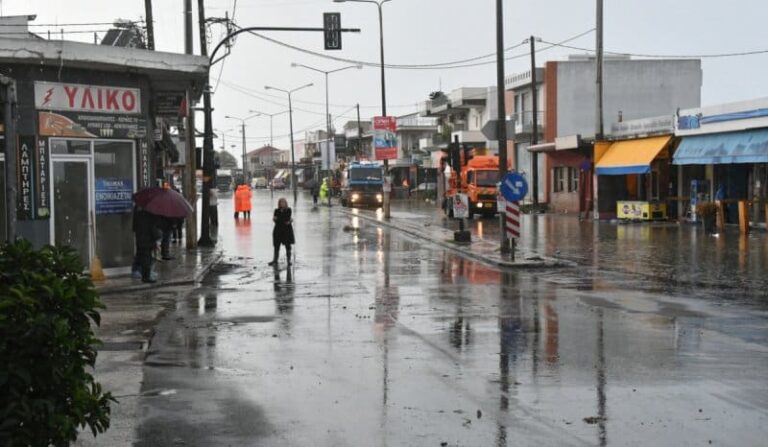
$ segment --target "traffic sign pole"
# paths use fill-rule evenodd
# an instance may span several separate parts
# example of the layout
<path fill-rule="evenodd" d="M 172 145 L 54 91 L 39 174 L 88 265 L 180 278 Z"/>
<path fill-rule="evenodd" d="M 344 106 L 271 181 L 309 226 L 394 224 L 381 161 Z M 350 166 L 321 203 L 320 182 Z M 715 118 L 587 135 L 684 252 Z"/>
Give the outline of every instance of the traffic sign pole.
<path fill-rule="evenodd" d="M 500 183 L 499 189 L 501 193 L 506 201 L 506 205 L 503 212 L 500 212 L 501 219 L 502 239 L 510 241 L 511 249 L 510 251 L 511 259 L 514 260 L 514 256 L 516 241 L 520 236 L 520 212 L 519 201 L 523 199 L 527 194 L 528 188 L 527 182 L 523 176 L 516 172 L 511 172 L 504 177 Z"/>

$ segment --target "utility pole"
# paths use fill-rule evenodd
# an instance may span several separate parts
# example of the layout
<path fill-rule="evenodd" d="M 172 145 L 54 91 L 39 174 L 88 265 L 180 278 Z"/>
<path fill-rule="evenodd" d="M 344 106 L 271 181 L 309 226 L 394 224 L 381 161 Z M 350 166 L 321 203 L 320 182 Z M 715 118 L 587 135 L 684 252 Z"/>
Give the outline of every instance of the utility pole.
<path fill-rule="evenodd" d="M 215 245 L 215 241 L 210 237 L 210 193 L 215 173 L 213 139 L 207 136 L 212 133 L 212 117 L 210 113 L 205 113 L 205 121 L 204 123 L 206 135 L 203 146 L 203 177 L 202 200 L 202 211 L 201 234 L 198 242 L 198 246 L 207 247 L 211 247 Z M 208 56 L 207 47 L 207 38 L 205 30 L 205 19 L 204 0 L 198 0 L 198 16 L 200 31 L 200 50 L 202 56 Z M 211 98 L 210 85 L 205 85 L 203 91 L 204 109 L 207 111 L 211 110 Z"/>
<path fill-rule="evenodd" d="M 499 151 L 499 181 L 503 180 L 507 173 L 507 147 L 505 94 L 504 51 L 503 4 L 503 0 L 496 0 L 496 31 L 497 63 L 497 90 L 498 126 L 497 131 Z M 505 214 L 503 211 L 499 213 L 501 217 L 501 252 L 505 254 L 510 252 L 509 242 L 506 235 L 505 226 Z M 515 160 L 515 166 L 517 169 L 517 164 Z"/>
<path fill-rule="evenodd" d="M 152 10 L 152 0 L 145 0 L 145 15 L 147 35 L 147 47 L 150 51 L 155 49 L 154 40 L 153 11 Z"/>
<path fill-rule="evenodd" d="M 603 0 L 597 0 L 596 35 L 596 118 L 595 141 L 602 140 L 604 136 L 603 115 Z"/>
<path fill-rule="evenodd" d="M 362 153 L 362 129 L 360 117 L 360 108 L 359 104 L 360 103 L 356 104 L 357 116 L 358 139 L 358 158 Z"/>
<path fill-rule="evenodd" d="M 243 180 L 245 184 L 249 185 L 248 170 L 248 163 L 246 149 L 246 140 L 245 125 L 243 120 L 241 127 L 242 137 L 242 154 L 243 176 Z"/>
<path fill-rule="evenodd" d="M 16 208 L 17 198 L 16 182 L 17 176 L 17 150 L 16 117 L 17 104 L 16 95 L 16 84 L 14 80 L 6 76 L 0 75 L 0 99 L 2 103 L 4 123 L 5 182 L 6 234 L 0 236 L 4 241 L 13 242 L 16 237 L 17 207 Z"/>
<path fill-rule="evenodd" d="M 187 198 L 194 210 L 191 216 L 186 219 L 186 245 L 187 249 L 194 249 L 197 245 L 197 202 L 196 179 L 196 149 L 194 109 L 192 101 L 194 97 L 188 89 L 186 96 L 186 112 L 185 145 L 187 163 L 184 190 Z M 185 0 L 184 4 L 185 42 L 185 54 L 193 54 L 193 44 L 192 5 L 191 0 Z"/>
<path fill-rule="evenodd" d="M 538 113 L 537 82 L 535 56 L 535 40 L 533 34 L 530 38 L 531 75 L 532 95 L 532 130 L 530 144 L 532 146 L 538 144 Z M 538 206 L 538 152 L 531 152 L 532 188 L 532 197 L 534 209 Z"/>

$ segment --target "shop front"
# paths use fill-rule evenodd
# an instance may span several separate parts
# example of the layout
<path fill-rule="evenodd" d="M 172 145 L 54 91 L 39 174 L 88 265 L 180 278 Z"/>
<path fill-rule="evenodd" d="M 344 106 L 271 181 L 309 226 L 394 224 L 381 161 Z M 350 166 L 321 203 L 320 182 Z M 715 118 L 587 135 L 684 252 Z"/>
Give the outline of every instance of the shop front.
<path fill-rule="evenodd" d="M 134 242 L 132 227 L 132 193 L 158 183 L 164 160 L 169 158 L 156 143 L 162 132 L 155 132 L 160 102 L 158 93 L 173 90 L 182 96 L 198 91 L 207 76 L 207 59 L 194 56 L 180 55 L 188 64 L 181 64 L 183 72 L 166 68 L 178 55 L 126 48 L 118 48 L 70 42 L 15 42 L 9 39 L 9 46 L 33 45 L 42 60 L 31 61 L 15 57 L 15 52 L 0 50 L 0 61 L 7 64 L 9 75 L 16 79 L 18 108 L 16 141 L 17 195 L 17 236 L 30 240 L 36 247 L 48 244 L 74 247 L 87 267 L 94 256 L 98 256 L 107 276 L 127 272 L 133 262 Z M 130 74 L 125 71 L 127 60 L 138 61 Z M 0 204 L 2 216 L 10 204 L 3 198 Z M 56 54 L 55 65 L 46 62 L 49 53 Z M 4 175 L 0 175 L 0 191 L 4 191 Z M 0 168 L 4 168 L 5 159 L 0 157 Z M 5 233 L 4 218 L 0 230 Z"/>
<path fill-rule="evenodd" d="M 668 218 L 668 212 L 666 200 L 669 174 L 670 147 L 673 137 L 670 135 L 625 140 L 608 143 L 599 143 L 595 146 L 598 204 L 598 210 L 602 219 L 617 218 L 627 220 L 659 220 Z"/>
<path fill-rule="evenodd" d="M 693 221 L 696 217 L 694 211 L 697 203 L 720 201 L 723 205 L 725 223 L 736 224 L 743 220 L 745 225 L 764 225 L 768 216 L 768 197 L 765 190 L 768 185 L 768 98 L 679 111 L 675 134 L 682 138 L 672 160 L 677 170 L 678 184 L 683 196 L 689 197 L 687 203 L 688 215 Z"/>

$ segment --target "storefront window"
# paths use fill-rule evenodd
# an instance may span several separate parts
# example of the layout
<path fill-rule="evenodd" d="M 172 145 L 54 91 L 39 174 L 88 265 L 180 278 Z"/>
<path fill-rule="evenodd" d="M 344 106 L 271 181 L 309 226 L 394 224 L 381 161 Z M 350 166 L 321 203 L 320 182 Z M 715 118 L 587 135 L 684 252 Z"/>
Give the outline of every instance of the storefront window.
<path fill-rule="evenodd" d="M 569 177 L 568 182 L 568 192 L 578 192 L 579 172 L 578 168 L 573 167 L 569 167 L 568 170 Z"/>
<path fill-rule="evenodd" d="M 68 155 L 91 155 L 91 142 L 87 140 L 51 140 L 51 153 L 59 155 L 65 154 Z"/>
<path fill-rule="evenodd" d="M 555 193 L 559 193 L 567 191 L 566 190 L 565 177 L 567 167 L 554 167 L 553 170 L 553 183 L 554 181 L 553 189 Z"/>
<path fill-rule="evenodd" d="M 127 141 L 102 141 L 94 141 L 94 158 L 96 233 L 97 241 L 96 249 L 104 268 L 128 266 L 132 263 L 134 251 L 132 227 L 132 196 L 135 186 L 134 143 Z"/>

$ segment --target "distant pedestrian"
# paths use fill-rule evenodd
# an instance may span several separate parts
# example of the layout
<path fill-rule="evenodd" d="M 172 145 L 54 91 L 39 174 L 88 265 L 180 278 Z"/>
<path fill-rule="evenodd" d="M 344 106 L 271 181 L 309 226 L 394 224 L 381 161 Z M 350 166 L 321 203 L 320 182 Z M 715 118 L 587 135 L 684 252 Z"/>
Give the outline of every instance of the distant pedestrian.
<path fill-rule="evenodd" d="M 176 223 L 176 218 L 162 217 L 160 219 L 160 226 L 162 234 L 161 239 L 161 256 L 163 260 L 173 260 L 174 258 L 170 253 L 170 245 L 172 234 L 174 231 Z"/>
<path fill-rule="evenodd" d="M 234 216 L 236 220 L 240 212 L 242 212 L 245 219 L 250 219 L 251 205 L 252 192 L 248 186 L 244 184 L 240 184 L 237 188 L 234 195 L 235 209 Z"/>
<path fill-rule="evenodd" d="M 209 208 L 210 224 L 213 226 L 218 227 L 218 193 L 216 188 L 209 188 Z"/>
<path fill-rule="evenodd" d="M 324 178 L 321 187 L 320 185 L 319 196 L 321 202 L 325 202 L 328 197 L 329 191 L 328 179 Z"/>
<path fill-rule="evenodd" d="M 316 180 L 312 180 L 311 193 L 313 200 L 313 205 L 317 207 L 318 201 L 319 191 L 319 187 Z"/>
<path fill-rule="evenodd" d="M 275 209 L 273 217 L 274 227 L 272 236 L 274 252 L 273 259 L 269 264 L 271 266 L 276 266 L 278 261 L 280 245 L 284 245 L 286 250 L 287 265 L 291 265 L 291 245 L 295 244 L 295 239 L 292 224 L 292 211 L 289 207 L 285 198 L 278 199 L 278 207 Z"/>

